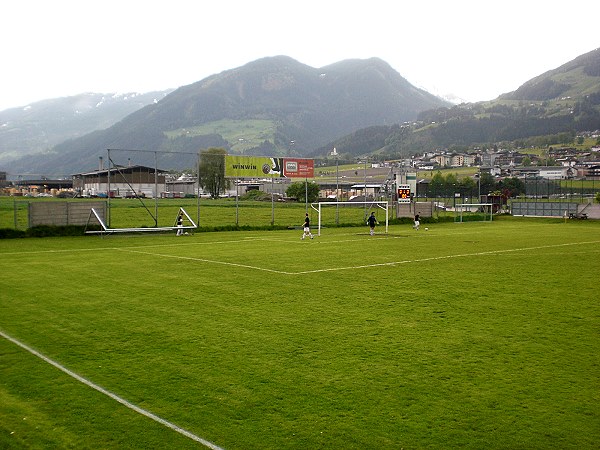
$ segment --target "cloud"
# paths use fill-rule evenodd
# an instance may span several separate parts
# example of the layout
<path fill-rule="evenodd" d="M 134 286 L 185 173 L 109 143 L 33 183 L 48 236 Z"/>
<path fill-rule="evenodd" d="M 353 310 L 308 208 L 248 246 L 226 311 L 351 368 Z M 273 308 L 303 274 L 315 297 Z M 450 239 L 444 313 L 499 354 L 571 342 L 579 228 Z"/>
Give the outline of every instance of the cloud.
<path fill-rule="evenodd" d="M 313 67 L 321 67 L 344 59 L 380 57 L 412 83 L 435 92 L 455 95 L 470 101 L 487 100 L 515 89 L 528 80 L 597 47 L 595 29 L 576 18 L 575 11 L 586 11 L 587 18 L 600 14 L 600 4 L 571 0 L 568 10 L 575 15 L 565 20 L 565 5 L 534 1 L 481 2 L 469 0 L 414 2 L 375 0 L 366 3 L 352 0 L 344 2 L 306 0 L 300 4 L 270 0 L 203 2 L 193 0 L 149 1 L 126 1 L 23 0 L 4 4 L 0 27 L 0 39 L 7 44 L 3 49 L 3 67 L 9 67 L 0 74 L 0 110 L 43 99 L 88 92 L 144 92 L 178 87 L 266 56 L 287 55 Z"/>

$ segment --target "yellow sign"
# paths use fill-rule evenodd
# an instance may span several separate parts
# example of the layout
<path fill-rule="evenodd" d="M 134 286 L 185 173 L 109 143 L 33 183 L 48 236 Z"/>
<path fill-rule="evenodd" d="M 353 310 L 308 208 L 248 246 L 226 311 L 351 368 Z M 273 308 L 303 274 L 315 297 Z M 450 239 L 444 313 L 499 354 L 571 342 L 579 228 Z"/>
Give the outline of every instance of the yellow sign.
<path fill-rule="evenodd" d="M 301 178 L 314 178 L 314 161 L 311 159 L 287 158 L 278 158 L 245 156 L 227 155 L 225 158 L 225 176 L 231 178 L 292 178 L 296 177 Z"/>

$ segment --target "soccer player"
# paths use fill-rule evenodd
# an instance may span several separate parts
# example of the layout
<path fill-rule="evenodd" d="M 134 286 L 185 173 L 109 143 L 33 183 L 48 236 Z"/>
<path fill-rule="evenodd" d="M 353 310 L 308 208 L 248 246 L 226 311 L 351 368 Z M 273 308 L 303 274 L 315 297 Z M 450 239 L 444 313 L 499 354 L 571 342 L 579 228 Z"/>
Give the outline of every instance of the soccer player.
<path fill-rule="evenodd" d="M 306 236 L 309 236 L 311 240 L 314 237 L 310 231 L 310 221 L 308 213 L 306 213 L 304 221 L 303 228 L 304 231 L 302 236 L 301 239 L 304 240 Z"/>
<path fill-rule="evenodd" d="M 374 234 L 375 226 L 380 223 L 376 219 L 374 211 L 373 211 L 369 217 L 368 216 L 367 222 L 370 228 L 370 235 L 373 236 Z"/>
<path fill-rule="evenodd" d="M 417 213 L 414 218 L 414 224 L 413 228 L 418 231 L 419 230 L 420 222 L 420 213 Z"/>
<path fill-rule="evenodd" d="M 176 235 L 179 236 L 183 235 L 183 217 L 181 213 L 179 213 L 177 217 L 177 231 Z"/>

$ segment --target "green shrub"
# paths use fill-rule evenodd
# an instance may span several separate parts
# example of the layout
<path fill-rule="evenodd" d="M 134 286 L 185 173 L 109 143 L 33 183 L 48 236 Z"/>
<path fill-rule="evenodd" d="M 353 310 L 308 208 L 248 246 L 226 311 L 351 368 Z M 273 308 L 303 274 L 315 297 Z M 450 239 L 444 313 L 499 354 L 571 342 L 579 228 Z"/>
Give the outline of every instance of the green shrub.
<path fill-rule="evenodd" d="M 251 191 L 246 191 L 248 192 L 239 198 L 242 200 L 265 201 L 271 201 L 272 197 L 270 193 L 267 193 L 263 191 L 257 190 L 249 190 Z"/>
<path fill-rule="evenodd" d="M 25 231 L 8 228 L 4 228 L 0 229 L 0 239 L 22 238 L 27 236 L 27 234 Z"/>
<path fill-rule="evenodd" d="M 5 228 L 0 230 L 0 239 L 6 239 L 30 237 L 45 237 L 68 236 L 84 236 L 86 228 L 83 226 L 75 225 L 59 226 L 45 225 L 35 226 L 24 231 L 22 230 L 9 229 Z M 88 230 L 95 229 L 99 229 L 99 227 L 88 227 Z"/>

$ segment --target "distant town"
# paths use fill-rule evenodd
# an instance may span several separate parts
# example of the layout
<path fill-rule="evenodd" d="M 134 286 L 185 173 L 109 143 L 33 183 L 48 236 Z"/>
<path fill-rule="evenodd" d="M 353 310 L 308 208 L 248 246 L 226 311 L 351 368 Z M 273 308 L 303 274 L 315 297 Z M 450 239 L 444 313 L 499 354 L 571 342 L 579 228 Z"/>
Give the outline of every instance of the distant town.
<path fill-rule="evenodd" d="M 485 172 L 497 179 L 512 177 L 522 179 L 537 178 L 555 180 L 568 180 L 577 179 L 600 180 L 600 146 L 591 147 L 589 151 L 583 151 L 567 146 L 548 147 L 542 155 L 529 153 L 525 150 L 508 150 L 504 149 L 476 150 L 470 152 L 432 151 L 410 157 L 402 161 L 368 162 L 368 181 L 372 186 L 366 185 L 367 175 L 361 168 L 366 167 L 368 159 L 357 162 L 361 170 L 337 172 L 336 187 L 331 181 L 336 175 L 335 163 L 330 159 L 321 161 L 319 176 L 315 175 L 315 182 L 322 187 L 324 197 L 331 196 L 340 185 L 347 185 L 345 198 L 352 195 L 365 194 L 371 188 L 371 195 L 381 192 L 383 186 L 376 183 L 389 182 L 392 174 L 396 179 L 398 172 L 433 172 L 470 167 L 477 168 L 474 175 Z M 75 174 L 69 179 L 52 179 L 42 176 L 35 179 L 7 180 L 7 172 L 0 172 L 0 194 L 11 196 L 40 197 L 86 197 L 107 196 L 108 171 L 102 167 L 88 172 Z M 114 187 L 119 193 L 111 195 L 122 197 L 131 197 L 141 194 L 151 198 L 156 190 L 159 196 L 170 198 L 198 193 L 194 175 L 156 167 L 158 178 L 154 177 L 155 168 L 133 165 L 122 169 L 131 172 L 132 184 Z M 258 179 L 238 183 L 247 189 L 263 188 L 269 190 L 268 183 L 262 183 Z M 224 192 L 223 196 L 236 195 L 232 192 Z M 364 179 L 363 186 L 355 184 Z M 599 137 L 600 131 L 590 135 Z M 349 185 L 354 186 L 351 193 L 348 189 Z M 154 186 L 158 180 L 160 187 Z M 325 174 L 328 181 L 322 179 Z"/>

